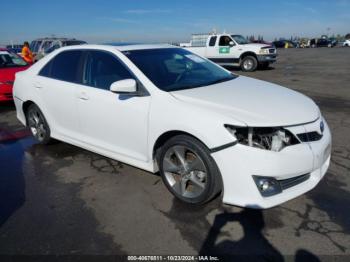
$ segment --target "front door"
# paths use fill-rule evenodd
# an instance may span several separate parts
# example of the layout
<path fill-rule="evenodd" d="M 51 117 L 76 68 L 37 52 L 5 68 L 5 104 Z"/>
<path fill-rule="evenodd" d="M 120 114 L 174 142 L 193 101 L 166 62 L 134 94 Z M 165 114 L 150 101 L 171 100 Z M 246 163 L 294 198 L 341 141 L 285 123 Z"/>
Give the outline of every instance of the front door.
<path fill-rule="evenodd" d="M 237 48 L 235 43 L 230 36 L 226 35 L 224 35 L 220 37 L 217 48 L 217 55 L 220 60 L 219 64 L 230 64 L 235 63 L 237 62 L 234 55 L 235 52 L 234 52 Z M 231 47 L 230 42 L 234 42 L 234 46 L 232 46 Z"/>
<path fill-rule="evenodd" d="M 98 148 L 129 157 L 142 161 L 147 161 L 148 118 L 151 96 L 132 96 L 116 94 L 109 90 L 112 83 L 121 80 L 132 78 L 136 80 L 135 77 L 126 67 L 114 54 L 104 51 L 91 50 L 86 52 L 84 65 L 83 78 L 78 95 L 78 111 L 80 119 L 81 129 L 81 138 L 86 143 Z"/>

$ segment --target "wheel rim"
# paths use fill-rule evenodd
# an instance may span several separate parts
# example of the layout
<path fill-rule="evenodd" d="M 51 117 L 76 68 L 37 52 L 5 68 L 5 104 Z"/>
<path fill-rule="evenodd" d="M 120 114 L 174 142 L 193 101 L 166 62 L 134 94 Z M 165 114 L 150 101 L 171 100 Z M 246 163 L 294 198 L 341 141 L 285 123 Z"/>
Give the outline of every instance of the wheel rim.
<path fill-rule="evenodd" d="M 202 194 L 206 187 L 207 183 L 207 169 L 202 159 L 192 150 L 185 146 L 180 145 L 176 145 L 168 149 L 163 159 L 163 169 L 165 178 L 172 189 L 178 194 L 183 197 L 189 198 L 193 198 L 197 197 Z"/>
<path fill-rule="evenodd" d="M 251 70 L 253 66 L 253 61 L 250 59 L 248 59 L 243 62 L 243 66 L 245 70 Z"/>
<path fill-rule="evenodd" d="M 47 131 L 45 123 L 42 115 L 38 110 L 34 109 L 29 112 L 28 119 L 29 123 L 29 127 L 34 137 L 38 139 L 39 141 L 43 141 L 44 140 L 47 133 Z"/>

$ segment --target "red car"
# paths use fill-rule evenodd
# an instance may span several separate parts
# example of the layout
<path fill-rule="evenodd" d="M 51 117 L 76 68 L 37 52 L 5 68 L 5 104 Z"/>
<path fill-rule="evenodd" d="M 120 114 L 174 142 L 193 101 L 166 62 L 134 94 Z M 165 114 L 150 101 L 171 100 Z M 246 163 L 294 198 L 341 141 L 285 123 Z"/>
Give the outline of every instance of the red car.
<path fill-rule="evenodd" d="M 16 54 L 10 52 L 6 49 L 0 47 L 0 101 L 8 101 L 13 100 L 12 92 L 14 79 L 15 79 L 15 74 L 20 71 L 26 70 L 29 66 L 21 57 Z"/>

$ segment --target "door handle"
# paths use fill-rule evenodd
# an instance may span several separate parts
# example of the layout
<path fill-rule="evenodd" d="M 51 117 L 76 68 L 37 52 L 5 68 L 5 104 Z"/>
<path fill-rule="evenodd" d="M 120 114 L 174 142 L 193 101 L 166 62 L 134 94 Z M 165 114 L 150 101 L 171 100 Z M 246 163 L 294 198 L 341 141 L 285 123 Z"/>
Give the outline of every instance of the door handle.
<path fill-rule="evenodd" d="M 42 87 L 42 86 L 39 82 L 35 82 L 37 83 L 34 83 L 34 87 L 38 89 L 41 89 Z"/>
<path fill-rule="evenodd" d="M 82 92 L 81 94 L 80 92 L 79 98 L 82 100 L 89 100 L 89 96 L 84 92 Z"/>

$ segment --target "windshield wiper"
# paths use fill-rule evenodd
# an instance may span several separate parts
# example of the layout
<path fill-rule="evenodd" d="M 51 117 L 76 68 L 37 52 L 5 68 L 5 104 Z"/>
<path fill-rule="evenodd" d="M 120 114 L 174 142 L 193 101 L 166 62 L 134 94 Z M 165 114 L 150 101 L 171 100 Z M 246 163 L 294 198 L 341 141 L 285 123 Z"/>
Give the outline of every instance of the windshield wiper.
<path fill-rule="evenodd" d="M 238 76 L 233 76 L 233 75 L 230 77 L 224 78 L 216 80 L 211 82 L 199 84 L 193 85 L 181 86 L 173 88 L 174 89 L 167 90 L 168 92 L 179 91 L 187 89 L 197 88 L 199 87 L 208 86 L 223 82 L 231 80 L 236 78 Z"/>

